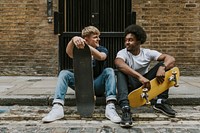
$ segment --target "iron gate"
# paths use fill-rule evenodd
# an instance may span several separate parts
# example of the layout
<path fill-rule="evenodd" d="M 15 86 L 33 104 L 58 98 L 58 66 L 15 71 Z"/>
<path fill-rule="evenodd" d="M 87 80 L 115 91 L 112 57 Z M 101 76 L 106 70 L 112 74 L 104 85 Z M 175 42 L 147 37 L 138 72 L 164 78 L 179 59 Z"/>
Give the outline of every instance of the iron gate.
<path fill-rule="evenodd" d="M 100 39 L 101 37 L 100 45 L 104 46 L 108 49 L 109 53 L 108 62 L 108 66 L 115 68 L 113 62 L 117 52 L 124 47 L 124 36 L 123 32 L 126 27 L 131 24 L 136 22 L 136 13 L 131 11 L 131 7 L 132 3 L 131 0 L 59 0 L 59 11 L 54 13 L 54 33 L 59 35 L 59 71 L 63 69 L 72 69 L 73 65 L 72 60 L 67 56 L 66 51 L 66 45 L 74 35 L 81 35 L 81 31 L 85 26 L 92 25 L 96 26 L 101 32 Z"/>

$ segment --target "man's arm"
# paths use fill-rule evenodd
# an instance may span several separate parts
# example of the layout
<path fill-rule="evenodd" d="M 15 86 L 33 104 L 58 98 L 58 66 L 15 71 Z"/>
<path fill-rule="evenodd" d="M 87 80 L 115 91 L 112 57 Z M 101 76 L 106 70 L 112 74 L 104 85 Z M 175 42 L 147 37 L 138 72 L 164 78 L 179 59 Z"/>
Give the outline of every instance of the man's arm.
<path fill-rule="evenodd" d="M 125 63 L 123 59 L 119 58 L 116 58 L 114 62 L 117 68 L 117 69 L 121 71 L 127 75 L 129 75 L 138 79 L 144 86 L 146 88 L 150 90 L 151 88 L 150 81 L 141 75 L 141 74 L 134 70 Z"/>
<path fill-rule="evenodd" d="M 102 61 L 106 59 L 107 57 L 107 56 L 104 52 L 100 52 L 96 49 L 89 45 L 88 45 L 90 49 L 91 53 L 96 60 L 98 60 Z"/>
<path fill-rule="evenodd" d="M 165 74 L 165 70 L 168 70 L 174 67 L 175 65 L 175 58 L 171 56 L 166 54 L 163 54 L 159 56 L 157 60 L 158 61 L 163 61 L 163 63 L 164 65 L 159 67 L 158 72 L 157 70 L 156 78 L 158 82 L 159 83 L 163 83 L 164 81 Z"/>
<path fill-rule="evenodd" d="M 72 38 L 67 45 L 66 50 L 66 52 L 70 58 L 73 58 L 73 51 L 74 45 L 78 48 L 84 48 L 85 44 L 85 40 L 82 38 L 78 36 L 76 36 Z"/>
<path fill-rule="evenodd" d="M 163 54 L 159 56 L 157 60 L 158 61 L 163 61 L 166 68 L 164 69 L 167 70 L 168 70 L 174 67 L 175 65 L 175 58 L 167 54 Z"/>
<path fill-rule="evenodd" d="M 66 50 L 66 52 L 70 58 L 73 58 L 73 51 L 74 45 L 78 48 L 84 48 L 86 42 L 83 38 L 76 36 L 72 38 L 67 45 Z M 107 56 L 104 52 L 100 52 L 94 48 L 92 46 L 88 45 L 90 49 L 91 53 L 95 59 L 100 60 L 104 60 L 108 57 Z"/>
<path fill-rule="evenodd" d="M 66 52 L 70 58 L 73 58 L 73 51 L 74 45 L 71 39 L 70 41 L 67 45 L 66 50 Z"/>

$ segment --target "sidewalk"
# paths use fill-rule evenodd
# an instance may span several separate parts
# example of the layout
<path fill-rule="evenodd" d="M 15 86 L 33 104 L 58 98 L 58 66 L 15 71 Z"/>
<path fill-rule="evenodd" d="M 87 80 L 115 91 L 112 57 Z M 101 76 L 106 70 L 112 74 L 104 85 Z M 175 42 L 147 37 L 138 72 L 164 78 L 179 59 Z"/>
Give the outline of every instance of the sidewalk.
<path fill-rule="evenodd" d="M 18 105 L 37 106 L 46 106 L 51 105 L 53 98 L 54 93 L 57 80 L 57 77 L 49 77 L 17 76 L 0 76 L 0 106 Z M 200 105 L 200 77 L 191 77 L 181 76 L 180 79 L 178 88 L 172 87 L 170 90 L 169 101 L 170 99 L 171 104 L 176 105 Z M 75 105 L 75 92 L 69 88 L 66 98 L 65 104 L 69 106 Z M 96 104 L 99 105 L 105 104 L 105 99 L 103 98 L 97 98 L 97 100 Z"/>

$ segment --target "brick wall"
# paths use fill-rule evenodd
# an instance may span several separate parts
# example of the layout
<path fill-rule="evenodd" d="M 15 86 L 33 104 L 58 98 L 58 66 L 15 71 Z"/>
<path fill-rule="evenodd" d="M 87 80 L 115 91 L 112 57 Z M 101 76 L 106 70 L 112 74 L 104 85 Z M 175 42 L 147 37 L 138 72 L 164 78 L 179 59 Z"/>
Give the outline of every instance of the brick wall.
<path fill-rule="evenodd" d="M 137 15 L 136 23 L 144 27 L 148 34 L 148 42 L 142 47 L 145 47 L 158 50 L 164 53 L 170 54 L 176 58 L 176 63 L 179 68 L 180 66 L 181 74 L 183 75 L 187 75 L 200 76 L 200 17 L 200 5 L 199 7 L 200 1 L 198 0 L 133 0 L 133 11 L 136 11 Z"/>
<path fill-rule="evenodd" d="M 46 0 L 0 0 L 0 75 L 56 75 L 57 73 L 58 63 L 57 36 L 53 34 L 53 24 L 49 24 L 47 20 L 46 7 L 47 7 Z"/>
<path fill-rule="evenodd" d="M 46 6 L 46 0 L 0 0 L 0 71 L 0 75 L 49 75 L 53 76 L 57 75 L 58 69 L 58 36 L 53 34 L 53 24 L 49 24 L 47 21 Z M 148 38 L 147 43 L 142 46 L 158 50 L 164 53 L 172 54 L 176 59 L 178 68 L 180 67 L 182 75 L 189 75 L 200 76 L 200 13 L 199 0 L 133 0 L 133 10 L 137 12 L 137 24 L 138 24 L 144 27 L 148 34 Z M 54 10 L 56 10 L 58 0 L 54 0 Z"/>

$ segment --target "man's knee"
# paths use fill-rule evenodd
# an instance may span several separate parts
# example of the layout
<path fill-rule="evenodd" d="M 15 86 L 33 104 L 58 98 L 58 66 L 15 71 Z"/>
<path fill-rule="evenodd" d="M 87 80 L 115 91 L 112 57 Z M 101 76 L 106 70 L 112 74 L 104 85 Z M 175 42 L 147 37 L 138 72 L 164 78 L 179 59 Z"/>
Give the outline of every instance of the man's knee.
<path fill-rule="evenodd" d="M 115 74 L 113 68 L 105 68 L 104 71 L 107 75 L 113 75 L 114 77 Z"/>
<path fill-rule="evenodd" d="M 65 78 L 69 76 L 71 72 L 67 70 L 62 70 L 61 72 L 60 70 L 59 77 L 60 78 Z"/>

